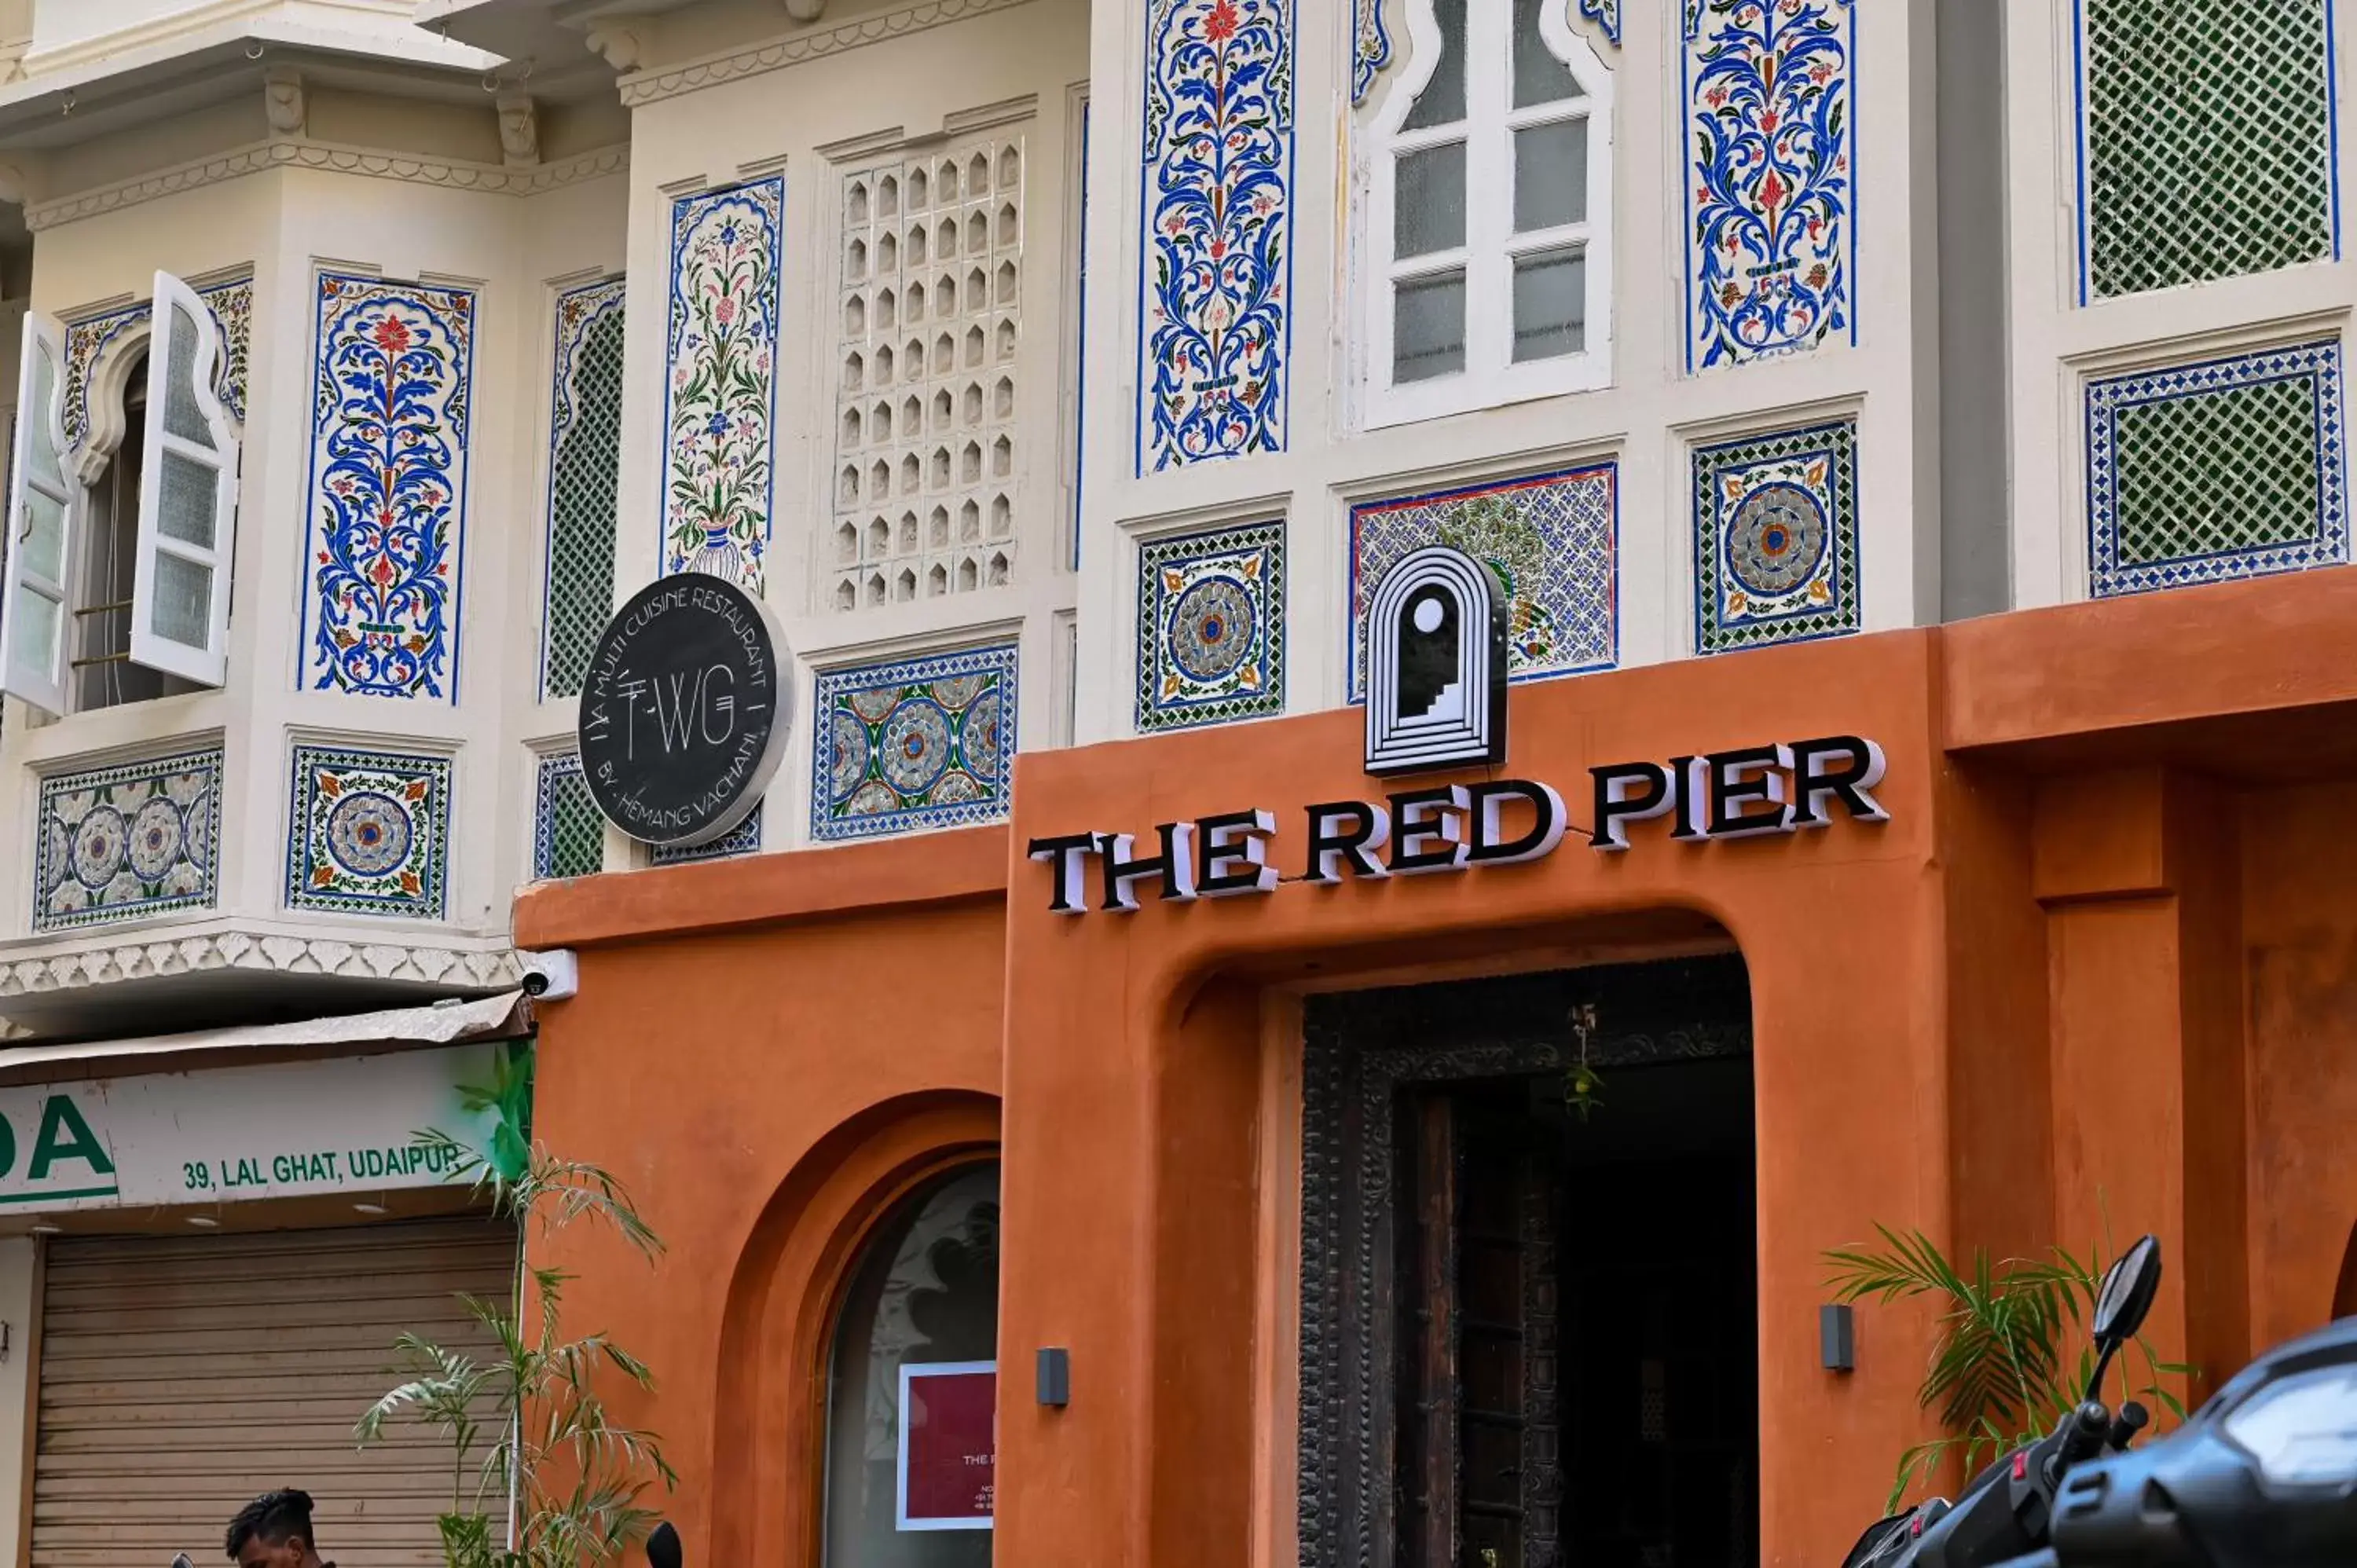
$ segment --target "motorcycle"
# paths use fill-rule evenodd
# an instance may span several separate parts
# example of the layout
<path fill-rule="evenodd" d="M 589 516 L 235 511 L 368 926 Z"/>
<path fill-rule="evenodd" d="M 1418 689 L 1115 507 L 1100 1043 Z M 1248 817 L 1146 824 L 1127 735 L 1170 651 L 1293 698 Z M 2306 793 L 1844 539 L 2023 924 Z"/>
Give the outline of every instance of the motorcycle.
<path fill-rule="evenodd" d="M 1844 1568 L 1998 1568 L 2047 1546 L 2059 1490 L 2075 1467 L 2105 1453 L 2124 1455 L 2150 1417 L 2142 1405 L 2127 1400 L 2115 1416 L 2097 1397 L 2114 1358 L 2139 1331 L 2160 1285 L 2161 1263 L 2158 1240 L 2147 1235 L 2113 1264 L 2100 1283 L 2091 1325 L 2098 1357 L 2082 1402 L 2047 1436 L 2001 1457 L 1980 1473 L 1953 1505 L 1936 1498 L 1878 1522 L 1862 1534 L 1846 1559 Z"/>

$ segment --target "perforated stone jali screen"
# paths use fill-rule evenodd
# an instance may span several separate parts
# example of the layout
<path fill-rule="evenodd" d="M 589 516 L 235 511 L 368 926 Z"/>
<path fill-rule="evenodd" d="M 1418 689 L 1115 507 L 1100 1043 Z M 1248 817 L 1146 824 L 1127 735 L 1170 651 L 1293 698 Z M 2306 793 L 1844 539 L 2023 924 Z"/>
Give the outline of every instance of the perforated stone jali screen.
<path fill-rule="evenodd" d="M 2106 297 L 2271 270 L 2329 258 L 2335 252 L 2332 93 L 2327 0 L 2079 0 L 2087 289 Z"/>

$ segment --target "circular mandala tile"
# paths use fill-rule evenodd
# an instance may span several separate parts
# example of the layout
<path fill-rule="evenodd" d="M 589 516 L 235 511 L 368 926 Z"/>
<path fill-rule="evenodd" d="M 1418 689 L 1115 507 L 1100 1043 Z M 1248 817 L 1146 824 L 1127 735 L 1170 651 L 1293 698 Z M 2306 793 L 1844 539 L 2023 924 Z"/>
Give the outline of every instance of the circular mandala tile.
<path fill-rule="evenodd" d="M 1212 576 L 1198 581 L 1182 593 L 1173 607 L 1168 640 L 1171 658 L 1189 679 L 1200 683 L 1215 683 L 1232 672 L 1250 652 L 1256 637 L 1256 610 L 1246 586 L 1230 576 Z"/>
<path fill-rule="evenodd" d="M 121 814 L 108 806 L 94 807 L 75 829 L 72 843 L 72 862 L 75 877 L 86 886 L 98 890 L 106 887 L 123 868 L 127 846 L 126 828 Z"/>
<path fill-rule="evenodd" d="M 71 876 L 71 844 L 70 829 L 55 816 L 48 816 L 44 822 L 43 875 L 45 886 L 55 886 Z"/>
<path fill-rule="evenodd" d="M 931 688 L 934 697 L 946 708 L 953 711 L 964 707 L 984 689 L 985 677 L 969 674 L 946 678 L 934 682 Z"/>
<path fill-rule="evenodd" d="M 135 816 L 130 828 L 129 859 L 132 867 L 143 881 L 159 882 L 178 857 L 184 839 L 179 809 L 169 799 L 158 798 L 148 800 Z"/>
<path fill-rule="evenodd" d="M 983 799 L 985 792 L 984 788 L 971 774 L 962 771 L 953 771 L 945 775 L 927 798 L 927 804 L 938 806 L 964 802 Z"/>
<path fill-rule="evenodd" d="M 839 802 L 846 799 L 866 775 L 871 757 L 866 725 L 852 712 L 837 709 L 831 717 L 832 765 L 830 774 L 830 800 Z"/>
<path fill-rule="evenodd" d="M 883 776 L 905 797 L 925 794 L 948 767 L 951 759 L 951 728 L 949 717 L 939 704 L 924 697 L 903 700 L 884 725 L 878 741 L 878 760 Z"/>
<path fill-rule="evenodd" d="M 902 801 L 890 786 L 880 779 L 870 781 L 860 788 L 845 804 L 843 814 L 851 817 L 888 814 L 902 809 Z"/>
<path fill-rule="evenodd" d="M 328 852 L 340 868 L 355 875 L 375 877 L 390 874 L 407 859 L 413 840 L 410 819 L 398 801 L 380 793 L 362 791 L 345 796 L 330 811 L 328 822 Z"/>
<path fill-rule="evenodd" d="M 968 770 L 982 779 L 996 779 L 1000 773 L 1002 759 L 1001 723 L 1003 711 L 1002 695 L 996 690 L 985 693 L 968 707 L 963 717 L 962 736 L 963 756 Z"/>
<path fill-rule="evenodd" d="M 187 803 L 182 819 L 186 858 L 199 867 L 210 865 L 212 853 L 210 839 L 215 805 L 210 789 L 200 790 Z"/>
<path fill-rule="evenodd" d="M 1740 587 L 1756 596 L 1771 597 L 1792 592 L 1810 580 L 1824 563 L 1828 542 L 1827 517 L 1817 499 L 1802 487 L 1785 482 L 1763 486 L 1740 503 L 1732 523 L 1727 546 L 1729 571 Z"/>
<path fill-rule="evenodd" d="M 897 692 L 889 689 L 859 691 L 845 694 L 845 701 L 850 709 L 869 725 L 881 722 L 891 710 L 898 699 Z"/>

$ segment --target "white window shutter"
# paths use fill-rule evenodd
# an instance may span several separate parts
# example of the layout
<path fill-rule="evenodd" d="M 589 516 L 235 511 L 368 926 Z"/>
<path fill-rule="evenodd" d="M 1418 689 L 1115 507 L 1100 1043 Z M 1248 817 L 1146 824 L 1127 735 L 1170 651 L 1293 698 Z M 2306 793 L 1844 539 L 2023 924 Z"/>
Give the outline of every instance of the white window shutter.
<path fill-rule="evenodd" d="M 69 475 L 62 416 L 65 390 L 63 329 L 51 317 L 27 313 L 20 360 L 16 426 L 9 480 L 5 602 L 0 602 L 0 689 L 54 715 L 64 715 L 72 618 L 67 585 L 72 580 L 78 542 L 79 485 Z"/>
<path fill-rule="evenodd" d="M 155 280 L 130 646 L 132 661 L 210 687 L 224 684 L 239 451 L 233 424 L 214 391 L 214 370 L 224 351 L 216 320 L 205 303 L 180 279 L 159 271 Z"/>

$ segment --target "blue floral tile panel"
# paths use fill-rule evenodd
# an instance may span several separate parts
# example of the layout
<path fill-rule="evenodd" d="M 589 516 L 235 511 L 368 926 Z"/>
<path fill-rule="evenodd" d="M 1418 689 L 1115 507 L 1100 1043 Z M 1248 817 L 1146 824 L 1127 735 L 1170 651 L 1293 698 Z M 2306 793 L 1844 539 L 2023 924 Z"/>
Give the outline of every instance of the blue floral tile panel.
<path fill-rule="evenodd" d="M 216 905 L 222 751 L 216 747 L 129 764 L 53 776 L 41 779 L 31 925 L 35 932 L 66 931 Z"/>
<path fill-rule="evenodd" d="M 1355 703 L 1366 698 L 1366 623 L 1374 593 L 1394 564 L 1415 550 L 1436 544 L 1452 546 L 1490 565 L 1509 596 L 1509 679 L 1524 680 L 1609 669 L 1618 662 L 1617 532 L 1617 466 L 1609 462 L 1356 504 L 1351 513 L 1351 698 Z"/>
<path fill-rule="evenodd" d="M 813 840 L 830 842 L 914 830 L 953 827 L 1002 820 L 1008 811 L 1017 722 L 1017 648 L 1009 643 L 821 673 L 817 680 L 812 823 Z"/>

